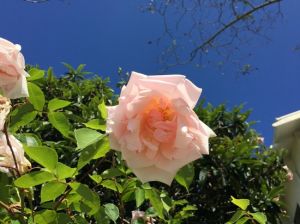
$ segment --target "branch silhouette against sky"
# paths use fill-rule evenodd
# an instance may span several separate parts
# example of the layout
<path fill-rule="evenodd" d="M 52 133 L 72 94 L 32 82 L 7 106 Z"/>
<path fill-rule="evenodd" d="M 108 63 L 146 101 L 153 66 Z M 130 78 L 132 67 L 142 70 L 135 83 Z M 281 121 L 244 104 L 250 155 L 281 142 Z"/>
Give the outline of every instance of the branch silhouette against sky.
<path fill-rule="evenodd" d="M 154 41 L 149 41 L 149 44 L 155 43 L 163 49 L 158 61 L 167 68 L 179 65 L 194 63 L 196 66 L 201 67 L 209 61 L 207 55 L 209 51 L 220 56 L 220 60 L 214 65 L 217 66 L 224 64 L 224 61 L 231 60 L 235 51 L 242 49 L 242 44 L 246 44 L 256 36 L 261 37 L 267 40 L 271 40 L 265 33 L 273 24 L 277 17 L 281 17 L 280 4 L 281 0 L 271 0 L 267 1 L 257 0 L 163 0 L 150 0 L 146 6 L 142 9 L 145 12 L 161 15 L 164 27 L 162 35 Z M 251 67 L 248 65 L 243 68 L 246 74 Z"/>

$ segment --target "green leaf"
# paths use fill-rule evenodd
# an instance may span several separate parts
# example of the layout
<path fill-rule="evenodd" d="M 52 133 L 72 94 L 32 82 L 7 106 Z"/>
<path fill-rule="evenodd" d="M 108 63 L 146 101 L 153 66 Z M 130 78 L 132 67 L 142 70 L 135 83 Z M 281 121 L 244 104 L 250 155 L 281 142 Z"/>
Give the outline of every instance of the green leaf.
<path fill-rule="evenodd" d="M 43 211 L 39 211 L 36 215 L 35 213 L 34 219 L 34 223 L 37 224 L 57 224 L 57 215 L 55 211 L 53 210 L 45 210 Z"/>
<path fill-rule="evenodd" d="M 72 220 L 69 216 L 69 215 L 62 213 L 57 213 L 57 224 L 70 224 L 74 222 Z"/>
<path fill-rule="evenodd" d="M 27 77 L 27 81 L 32 81 L 40 79 L 44 77 L 45 73 L 45 71 L 43 70 L 41 70 L 37 68 L 31 68 L 28 73 L 29 73 L 29 75 L 31 76 Z"/>
<path fill-rule="evenodd" d="M 260 224 L 266 224 L 267 222 L 267 218 L 265 214 L 261 212 L 258 212 L 254 213 L 248 213 Z"/>
<path fill-rule="evenodd" d="M 89 175 L 89 176 L 95 183 L 100 184 L 102 180 L 102 179 L 101 175 Z"/>
<path fill-rule="evenodd" d="M 231 202 L 242 209 L 242 210 L 246 210 L 250 203 L 251 202 L 247 199 L 237 199 L 232 196 L 231 197 Z"/>
<path fill-rule="evenodd" d="M 94 130 L 87 128 L 80 128 L 82 129 L 77 129 L 74 131 L 76 140 L 77 142 L 77 149 L 83 149 L 92 144 L 100 140 L 103 136 L 102 134 Z"/>
<path fill-rule="evenodd" d="M 65 137 L 68 137 L 71 129 L 71 125 L 68 120 L 64 113 L 60 112 L 50 112 L 49 114 L 48 112 L 48 117 L 49 121 L 53 126 L 55 128 Z"/>
<path fill-rule="evenodd" d="M 103 173 L 101 175 L 103 179 L 108 179 L 113 177 L 117 177 L 123 175 L 123 173 L 117 168 L 110 168 L 110 169 L 103 171 Z"/>
<path fill-rule="evenodd" d="M 114 191 L 122 193 L 123 189 L 121 185 L 115 181 L 113 180 L 108 180 L 110 179 L 106 180 L 105 180 L 101 182 L 101 185 L 104 187 Z"/>
<path fill-rule="evenodd" d="M 138 187 L 137 189 L 136 187 L 135 194 L 136 206 L 137 208 L 141 206 L 143 203 L 145 199 L 145 193 L 144 189 Z"/>
<path fill-rule="evenodd" d="M 244 215 L 245 215 L 245 211 L 238 209 L 240 210 L 237 210 L 228 222 L 225 223 L 227 224 L 233 224 L 237 221 Z"/>
<path fill-rule="evenodd" d="M 96 221 L 96 223 L 103 224 L 109 224 L 111 223 L 110 218 L 106 215 L 105 210 L 105 209 L 102 205 L 99 210 L 94 216 L 94 217 Z"/>
<path fill-rule="evenodd" d="M 108 115 L 107 112 L 106 106 L 104 100 L 102 100 L 102 102 L 98 105 L 98 109 L 101 115 L 101 118 L 105 120 L 106 120 Z"/>
<path fill-rule="evenodd" d="M 110 150 L 110 146 L 108 137 L 107 136 L 103 138 L 102 138 L 96 145 L 98 149 L 96 152 L 96 153 L 93 158 L 93 159 L 97 159 L 105 156 L 107 152 L 111 151 Z"/>
<path fill-rule="evenodd" d="M 56 198 L 62 194 L 63 194 L 67 187 L 68 186 L 64 183 L 59 182 L 55 181 L 51 181 L 43 185 L 41 191 L 41 203 L 47 202 L 48 201 L 52 201 L 56 199 Z"/>
<path fill-rule="evenodd" d="M 70 184 L 70 185 L 74 192 L 81 196 L 82 200 L 81 201 L 87 206 L 88 210 L 88 214 L 91 215 L 96 214 L 100 208 L 100 199 L 98 195 L 90 189 L 87 185 L 75 182 L 73 183 Z"/>
<path fill-rule="evenodd" d="M 111 203 L 106 204 L 104 206 L 105 210 L 105 214 L 115 223 L 116 223 L 116 221 L 119 217 L 119 210 L 117 206 Z"/>
<path fill-rule="evenodd" d="M 106 124 L 105 122 L 100 120 L 101 119 L 93 119 L 91 120 L 86 123 L 84 123 L 85 126 L 92 129 L 104 131 L 106 130 Z"/>
<path fill-rule="evenodd" d="M 40 87 L 33 83 L 29 82 L 28 83 L 29 99 L 28 97 L 29 102 L 33 105 L 36 110 L 41 111 L 42 111 L 45 103 L 45 97 L 43 92 L 40 88 Z"/>
<path fill-rule="evenodd" d="M 100 158 L 105 156 L 106 154 L 110 149 L 108 139 L 106 136 L 105 138 L 103 138 L 98 142 L 94 144 L 89 146 L 82 150 L 79 158 L 77 167 L 80 169 L 90 162 L 91 160 Z"/>
<path fill-rule="evenodd" d="M 17 136 L 18 140 L 19 140 L 24 144 L 28 146 L 41 146 L 42 144 L 42 143 L 39 137 L 36 135 L 32 133 L 19 133 L 21 134 L 17 134 Z"/>
<path fill-rule="evenodd" d="M 164 210 L 165 209 L 168 213 L 172 207 L 172 199 L 167 195 L 163 193 L 160 195 Z"/>
<path fill-rule="evenodd" d="M 186 188 L 187 192 L 189 188 L 189 187 L 192 182 L 194 178 L 195 173 L 194 169 L 194 165 L 193 164 L 189 164 L 185 166 L 178 171 L 175 177 L 175 180 L 181 185 Z"/>
<path fill-rule="evenodd" d="M 77 168 L 72 168 L 62 163 L 58 162 L 56 171 L 57 177 L 60 181 L 61 180 L 72 177 L 75 175 L 76 169 Z"/>
<path fill-rule="evenodd" d="M 11 116 L 10 129 L 11 132 L 15 132 L 19 130 L 19 128 L 20 128 L 28 124 L 35 119 L 35 118 L 38 113 L 38 112 L 34 110 L 33 106 L 30 104 L 23 104 L 11 112 Z"/>
<path fill-rule="evenodd" d="M 163 210 L 164 210 L 162 202 L 159 195 L 156 191 L 157 190 L 153 188 L 150 190 L 145 190 L 146 195 L 145 193 L 147 199 L 149 199 L 151 204 L 154 208 L 158 214 L 159 217 L 163 219 L 164 219 L 164 217 Z"/>
<path fill-rule="evenodd" d="M 0 201 L 1 201 L 5 203 L 9 203 L 10 201 L 10 196 L 11 198 L 10 191 L 11 186 L 9 184 L 9 179 L 7 175 L 7 174 L 0 172 Z"/>
<path fill-rule="evenodd" d="M 238 220 L 235 224 L 243 224 L 247 222 L 250 218 L 248 217 L 242 217 L 242 218 Z"/>
<path fill-rule="evenodd" d="M 55 98 L 51 100 L 50 100 L 48 104 L 48 110 L 52 112 L 59 109 L 69 106 L 71 103 L 70 101 L 62 100 Z"/>
<path fill-rule="evenodd" d="M 72 222 L 70 223 L 74 224 L 72 223 L 77 224 L 89 224 L 89 222 L 84 218 L 79 215 L 75 215 L 77 216 L 72 217 Z"/>
<path fill-rule="evenodd" d="M 15 186 L 22 188 L 28 188 L 42 184 L 55 179 L 55 176 L 51 173 L 44 171 L 36 171 L 24 175 L 20 177 L 14 181 Z"/>
<path fill-rule="evenodd" d="M 58 156 L 55 150 L 51 148 L 43 146 L 31 146 L 33 147 L 24 146 L 25 151 L 28 156 L 36 162 L 38 163 L 49 170 L 51 172 L 52 172 L 56 171 L 56 167 L 58 162 Z"/>

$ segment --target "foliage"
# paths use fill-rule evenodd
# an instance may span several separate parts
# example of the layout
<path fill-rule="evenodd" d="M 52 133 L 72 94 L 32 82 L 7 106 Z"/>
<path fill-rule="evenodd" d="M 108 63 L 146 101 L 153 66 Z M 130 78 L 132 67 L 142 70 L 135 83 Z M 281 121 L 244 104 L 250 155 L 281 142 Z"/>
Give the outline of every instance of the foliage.
<path fill-rule="evenodd" d="M 232 196 L 231 202 L 240 208 L 234 213 L 234 214 L 232 217 L 226 224 L 242 224 L 248 222 L 253 222 L 261 224 L 265 224 L 267 220 L 267 218 L 264 213 L 260 212 L 257 212 L 253 213 L 248 211 L 247 209 L 250 203 L 248 199 L 237 199 L 233 197 Z"/>
<path fill-rule="evenodd" d="M 20 177 L 10 176 L 0 172 L 0 223 L 38 223 L 129 223 L 132 211 L 138 209 L 145 211 L 148 218 L 153 217 L 160 223 L 176 224 L 181 223 L 223 223 L 229 220 L 237 208 L 230 202 L 231 196 L 250 199 L 251 203 L 248 207 L 253 213 L 264 212 L 270 224 L 279 223 L 279 217 L 282 212 L 280 199 L 285 173 L 283 168 L 281 151 L 270 149 L 259 143 L 258 134 L 250 128 L 247 120 L 250 112 L 243 112 L 240 106 L 229 112 L 223 104 L 217 107 L 199 105 L 195 110 L 199 117 L 219 135 L 211 140 L 211 153 L 180 170 L 171 187 L 158 183 L 141 183 L 127 167 L 118 152 L 111 151 L 105 129 L 105 121 L 107 114 L 104 106 L 115 104 L 117 99 L 112 89 L 108 87 L 108 80 L 84 72 L 84 65 L 79 65 L 76 69 L 66 64 L 68 70 L 65 75 L 55 76 L 51 68 L 46 72 L 36 67 L 26 67 L 31 76 L 28 78 L 30 95 L 29 100 L 14 100 L 9 122 L 9 129 L 23 144 L 27 155 L 33 163 L 33 169 Z M 89 79 L 84 77 L 89 74 Z"/>

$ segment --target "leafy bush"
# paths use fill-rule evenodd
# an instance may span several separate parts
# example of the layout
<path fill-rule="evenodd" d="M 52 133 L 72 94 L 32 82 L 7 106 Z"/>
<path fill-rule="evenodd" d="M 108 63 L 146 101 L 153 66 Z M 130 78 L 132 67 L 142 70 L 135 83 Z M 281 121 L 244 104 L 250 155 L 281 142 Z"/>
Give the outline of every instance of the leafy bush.
<path fill-rule="evenodd" d="M 118 152 L 111 151 L 105 129 L 106 112 L 105 105 L 114 105 L 117 101 L 117 97 L 108 85 L 109 81 L 85 72 L 84 65 L 79 65 L 76 69 L 66 64 L 68 71 L 62 76 L 55 76 L 51 68 L 46 72 L 36 67 L 28 66 L 27 69 L 31 75 L 28 79 L 30 96 L 27 100 L 14 100 L 9 122 L 9 130 L 23 143 L 27 155 L 33 163 L 33 169 L 19 178 L 13 171 L 10 176 L 0 173 L 0 215 L 1 223 L 108 223 L 130 223 L 131 211 L 139 209 L 145 211 L 150 220 L 154 218 L 159 223 L 175 224 L 180 223 L 194 224 L 205 223 L 225 223 L 236 213 L 236 206 L 230 202 L 231 197 L 250 199 L 251 204 L 246 212 L 260 212 L 266 216 L 270 224 L 280 223 L 279 218 L 282 213 L 280 198 L 285 177 L 281 152 L 267 147 L 262 144 L 258 135 L 247 122 L 250 111 L 243 112 L 241 107 L 237 107 L 230 111 L 223 105 L 215 107 L 209 105 L 204 107 L 202 102 L 195 110 L 201 120 L 212 128 L 218 136 L 211 139 L 210 146 L 211 150 L 210 154 L 181 169 L 170 187 L 157 182 L 142 184 L 125 164 Z M 89 74 L 89 79 L 84 78 Z"/>

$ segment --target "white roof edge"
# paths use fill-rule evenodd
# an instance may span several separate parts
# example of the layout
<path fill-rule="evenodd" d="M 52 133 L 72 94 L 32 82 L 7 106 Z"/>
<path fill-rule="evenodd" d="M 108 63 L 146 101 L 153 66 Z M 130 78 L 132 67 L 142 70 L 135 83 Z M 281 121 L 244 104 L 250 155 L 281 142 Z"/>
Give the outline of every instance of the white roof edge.
<path fill-rule="evenodd" d="M 300 122 L 300 110 L 297 111 L 277 118 L 276 119 L 276 123 L 275 121 L 272 125 L 273 127 L 277 127 L 288 123 L 293 122 L 297 120 L 299 120 Z"/>

